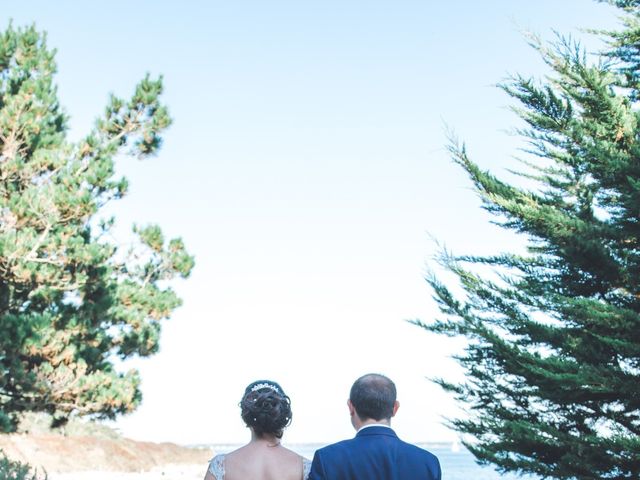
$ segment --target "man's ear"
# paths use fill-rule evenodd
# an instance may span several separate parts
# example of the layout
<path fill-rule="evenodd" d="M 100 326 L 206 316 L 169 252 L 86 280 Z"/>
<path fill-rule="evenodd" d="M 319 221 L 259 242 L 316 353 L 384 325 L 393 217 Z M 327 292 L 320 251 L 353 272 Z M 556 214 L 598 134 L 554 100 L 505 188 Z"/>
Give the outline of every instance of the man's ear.
<path fill-rule="evenodd" d="M 350 399 L 347 400 L 347 405 L 349 410 L 350 416 L 353 417 L 356 413 L 355 407 L 353 405 Z"/>
<path fill-rule="evenodd" d="M 395 400 L 392 413 L 392 418 L 396 414 L 399 408 L 400 404 L 397 400 L 396 402 Z"/>

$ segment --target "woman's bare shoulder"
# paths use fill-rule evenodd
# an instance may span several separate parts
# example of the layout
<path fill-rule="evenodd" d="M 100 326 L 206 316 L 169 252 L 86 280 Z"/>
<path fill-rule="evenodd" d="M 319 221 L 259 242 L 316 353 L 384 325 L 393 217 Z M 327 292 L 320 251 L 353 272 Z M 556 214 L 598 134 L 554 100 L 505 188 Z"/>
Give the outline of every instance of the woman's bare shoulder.
<path fill-rule="evenodd" d="M 304 458 L 299 455 L 299 454 L 288 448 L 283 446 L 281 446 L 279 450 L 285 455 L 291 458 L 301 459 Z"/>
<path fill-rule="evenodd" d="M 287 458 L 282 462 L 285 463 L 294 471 L 298 471 L 302 470 L 303 478 L 307 478 L 310 468 L 311 463 L 308 459 L 289 449 L 283 447 L 283 457 Z"/>

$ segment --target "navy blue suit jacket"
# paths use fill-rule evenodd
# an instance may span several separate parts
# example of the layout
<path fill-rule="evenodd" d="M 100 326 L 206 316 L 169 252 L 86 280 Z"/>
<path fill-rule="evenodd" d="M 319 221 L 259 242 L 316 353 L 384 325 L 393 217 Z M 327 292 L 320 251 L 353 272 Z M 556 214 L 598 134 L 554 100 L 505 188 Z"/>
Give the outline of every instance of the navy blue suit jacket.
<path fill-rule="evenodd" d="M 342 441 L 317 450 L 313 459 L 309 480 L 441 480 L 441 470 L 437 457 L 428 451 L 400 440 L 392 429 L 380 426 L 372 426 L 360 430 L 353 439 Z"/>

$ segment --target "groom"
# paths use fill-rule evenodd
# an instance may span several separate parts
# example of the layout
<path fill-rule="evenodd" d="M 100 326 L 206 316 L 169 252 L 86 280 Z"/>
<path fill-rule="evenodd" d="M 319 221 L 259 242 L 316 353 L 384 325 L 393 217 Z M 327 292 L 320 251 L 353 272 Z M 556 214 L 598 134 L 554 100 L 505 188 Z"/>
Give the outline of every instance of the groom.
<path fill-rule="evenodd" d="M 351 417 L 351 422 L 357 433 L 355 438 L 336 443 L 317 450 L 313 459 L 309 480 L 441 480 L 441 470 L 437 457 L 425 450 L 401 441 L 390 427 L 390 420 L 397 412 L 399 404 L 396 400 L 396 389 L 394 383 L 386 376 L 375 374 L 367 374 L 357 380 L 352 386 L 349 399 L 347 403 Z"/>

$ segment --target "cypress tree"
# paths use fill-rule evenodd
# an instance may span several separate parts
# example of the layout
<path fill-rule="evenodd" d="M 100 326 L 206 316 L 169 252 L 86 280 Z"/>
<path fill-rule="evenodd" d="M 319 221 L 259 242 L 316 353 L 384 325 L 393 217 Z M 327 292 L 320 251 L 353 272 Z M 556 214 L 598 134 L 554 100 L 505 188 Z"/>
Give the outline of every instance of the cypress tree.
<path fill-rule="evenodd" d="M 500 87 L 520 104 L 515 110 L 526 125 L 519 130 L 529 148 L 518 173 L 526 179 L 518 185 L 501 179 L 472 162 L 463 144 L 451 143 L 452 158 L 467 172 L 485 208 L 501 227 L 517 232 L 527 244 L 526 253 L 501 252 L 485 256 L 441 254 L 438 261 L 458 279 L 463 293 L 457 294 L 434 272 L 427 279 L 443 317 L 422 327 L 449 336 L 462 336 L 469 340 L 463 354 L 456 357 L 466 372 L 466 380 L 459 384 L 438 378 L 437 382 L 456 397 L 469 414 L 450 421 L 480 463 L 494 464 L 503 472 L 529 473 L 556 479 L 638 479 L 640 473 L 640 73 L 640 1 L 613 1 L 623 11 L 621 30 L 598 33 L 606 39 L 605 51 L 589 56 L 577 42 L 561 37 L 550 45 L 531 39 L 552 73 L 543 82 L 516 75 Z"/>
<path fill-rule="evenodd" d="M 45 36 L 33 28 L 15 28 L 10 25 L 0 36 L 0 431 L 13 431 L 18 413 L 28 411 L 49 412 L 60 424 L 71 415 L 88 415 L 105 419 L 133 410 L 140 401 L 139 377 L 137 371 L 122 372 L 114 366 L 114 360 L 151 355 L 158 350 L 160 324 L 181 302 L 166 282 L 177 276 L 187 277 L 194 263 L 180 239 L 165 240 L 158 226 L 135 227 L 134 243 L 128 248 L 115 244 L 109 235 L 114 219 L 101 214 L 103 206 L 127 194 L 127 180 L 115 176 L 114 159 L 119 156 L 150 157 L 159 150 L 163 130 L 171 124 L 167 108 L 160 101 L 163 81 L 146 76 L 136 87 L 130 100 L 110 96 L 106 109 L 86 136 L 76 143 L 67 139 L 67 117 L 59 103 L 53 78 L 56 70 L 53 51 L 47 48 Z"/>

